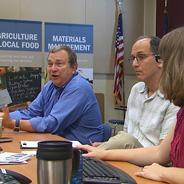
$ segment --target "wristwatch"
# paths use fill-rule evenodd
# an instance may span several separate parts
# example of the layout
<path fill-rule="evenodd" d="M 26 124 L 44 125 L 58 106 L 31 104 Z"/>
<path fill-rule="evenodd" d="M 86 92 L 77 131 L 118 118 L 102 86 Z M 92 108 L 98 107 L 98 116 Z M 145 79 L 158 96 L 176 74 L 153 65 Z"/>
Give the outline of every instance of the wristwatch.
<path fill-rule="evenodd" d="M 16 120 L 15 123 L 14 127 L 14 131 L 18 132 L 20 129 L 20 120 Z"/>

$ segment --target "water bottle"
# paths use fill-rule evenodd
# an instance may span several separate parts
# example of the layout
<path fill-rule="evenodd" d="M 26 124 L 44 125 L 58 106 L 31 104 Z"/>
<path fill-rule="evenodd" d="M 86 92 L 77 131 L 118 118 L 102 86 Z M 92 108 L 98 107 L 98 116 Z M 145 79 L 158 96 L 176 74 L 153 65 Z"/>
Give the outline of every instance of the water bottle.
<path fill-rule="evenodd" d="M 82 184 L 83 168 L 83 157 L 81 151 L 75 148 L 73 150 L 73 162 L 72 166 L 73 166 L 71 179 L 71 183 L 69 184 Z"/>

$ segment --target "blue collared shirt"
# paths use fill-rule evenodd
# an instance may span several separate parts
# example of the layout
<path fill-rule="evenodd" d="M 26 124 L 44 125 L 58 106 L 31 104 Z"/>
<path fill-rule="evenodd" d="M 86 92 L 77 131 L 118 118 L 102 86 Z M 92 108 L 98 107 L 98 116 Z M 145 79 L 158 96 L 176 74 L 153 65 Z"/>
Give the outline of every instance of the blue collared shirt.
<path fill-rule="evenodd" d="M 19 119 L 29 120 L 33 128 L 38 132 L 50 132 L 64 137 L 71 140 L 77 140 L 84 144 L 90 144 L 91 141 L 96 142 L 103 141 L 103 126 L 101 120 L 101 116 L 99 107 L 95 96 L 91 86 L 86 79 L 82 78 L 77 72 L 68 83 L 61 87 L 56 87 L 51 81 L 47 82 L 37 97 L 30 105 L 26 110 L 21 110 L 10 113 L 12 119 Z"/>

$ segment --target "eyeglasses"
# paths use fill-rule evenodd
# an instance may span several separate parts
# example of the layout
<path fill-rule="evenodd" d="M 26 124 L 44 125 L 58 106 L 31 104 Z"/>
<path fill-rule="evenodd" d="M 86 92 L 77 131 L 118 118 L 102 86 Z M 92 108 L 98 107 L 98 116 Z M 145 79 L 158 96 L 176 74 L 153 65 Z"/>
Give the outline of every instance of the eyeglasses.
<path fill-rule="evenodd" d="M 130 56 L 128 60 L 129 60 L 132 64 L 135 59 L 136 59 L 137 62 L 140 63 L 150 56 L 154 56 L 157 63 L 158 61 L 159 63 L 160 55 L 150 54 L 138 53 L 136 56 L 132 55 Z"/>

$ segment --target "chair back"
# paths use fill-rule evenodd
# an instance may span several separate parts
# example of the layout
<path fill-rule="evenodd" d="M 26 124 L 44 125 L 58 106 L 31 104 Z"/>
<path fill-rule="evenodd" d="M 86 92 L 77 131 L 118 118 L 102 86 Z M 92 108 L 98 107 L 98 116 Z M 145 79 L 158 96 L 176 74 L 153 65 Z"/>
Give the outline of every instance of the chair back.
<path fill-rule="evenodd" d="M 104 122 L 104 94 L 102 93 L 95 93 L 97 99 L 100 109 L 102 117 L 102 122 Z"/>
<path fill-rule="evenodd" d="M 106 123 L 103 124 L 104 128 L 104 140 L 102 141 L 109 141 L 107 140 L 111 137 L 112 133 L 112 129 L 110 125 Z"/>

